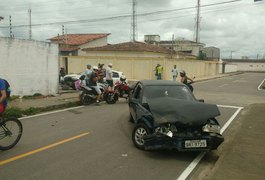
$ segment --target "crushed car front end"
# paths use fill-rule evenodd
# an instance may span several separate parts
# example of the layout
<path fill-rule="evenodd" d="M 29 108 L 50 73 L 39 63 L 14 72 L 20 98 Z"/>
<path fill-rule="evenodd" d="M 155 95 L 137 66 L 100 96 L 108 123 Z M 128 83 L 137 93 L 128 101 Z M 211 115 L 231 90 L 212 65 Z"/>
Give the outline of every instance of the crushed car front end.
<path fill-rule="evenodd" d="M 209 119 L 205 125 L 201 126 L 185 126 L 175 123 L 165 123 L 160 125 L 155 128 L 154 133 L 148 135 L 144 137 L 144 150 L 169 149 L 176 149 L 179 151 L 208 151 L 217 149 L 218 147 L 224 140 L 223 136 L 220 133 L 220 127 L 216 119 Z"/>

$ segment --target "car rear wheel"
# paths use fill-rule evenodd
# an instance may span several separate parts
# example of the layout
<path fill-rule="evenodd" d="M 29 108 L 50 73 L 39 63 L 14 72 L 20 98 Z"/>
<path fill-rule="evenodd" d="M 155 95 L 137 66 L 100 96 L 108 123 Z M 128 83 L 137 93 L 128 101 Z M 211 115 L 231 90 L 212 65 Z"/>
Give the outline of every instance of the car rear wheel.
<path fill-rule="evenodd" d="M 150 134 L 150 130 L 149 129 L 146 125 L 141 123 L 142 124 L 138 124 L 134 129 L 132 135 L 132 140 L 136 148 L 137 147 L 139 149 L 144 150 L 144 141 L 143 137 L 149 134 Z"/>

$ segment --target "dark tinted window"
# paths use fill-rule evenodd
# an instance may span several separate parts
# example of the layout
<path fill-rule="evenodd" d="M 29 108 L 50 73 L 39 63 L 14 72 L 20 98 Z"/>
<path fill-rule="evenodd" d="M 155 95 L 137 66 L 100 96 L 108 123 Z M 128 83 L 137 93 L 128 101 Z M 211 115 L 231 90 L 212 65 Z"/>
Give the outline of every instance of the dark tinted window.
<path fill-rule="evenodd" d="M 119 74 L 116 72 L 112 72 L 113 76 L 113 78 L 119 78 Z"/>
<path fill-rule="evenodd" d="M 146 86 L 144 92 L 144 97 L 148 99 L 153 98 L 170 97 L 178 99 L 192 100 L 196 100 L 194 98 L 186 86 Z"/>

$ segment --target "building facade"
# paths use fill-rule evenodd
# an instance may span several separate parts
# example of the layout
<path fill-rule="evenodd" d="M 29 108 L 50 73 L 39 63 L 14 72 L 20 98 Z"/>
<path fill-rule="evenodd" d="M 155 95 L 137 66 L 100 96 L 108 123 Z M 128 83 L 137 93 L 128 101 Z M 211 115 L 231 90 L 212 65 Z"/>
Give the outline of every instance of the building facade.
<path fill-rule="evenodd" d="M 206 58 L 207 59 L 216 59 L 216 60 L 220 59 L 220 49 L 215 47 L 205 47 L 203 50 L 204 54 L 205 52 Z"/>
<path fill-rule="evenodd" d="M 170 50 L 174 50 L 174 51 L 183 53 L 194 56 L 198 57 L 200 52 L 201 51 L 202 51 L 205 45 L 206 44 L 201 43 L 197 43 L 192 41 L 186 40 L 172 40 L 170 41 L 160 40 L 160 36 L 158 35 L 146 35 L 145 34 L 144 39 L 146 43 L 160 46 L 164 47 Z"/>

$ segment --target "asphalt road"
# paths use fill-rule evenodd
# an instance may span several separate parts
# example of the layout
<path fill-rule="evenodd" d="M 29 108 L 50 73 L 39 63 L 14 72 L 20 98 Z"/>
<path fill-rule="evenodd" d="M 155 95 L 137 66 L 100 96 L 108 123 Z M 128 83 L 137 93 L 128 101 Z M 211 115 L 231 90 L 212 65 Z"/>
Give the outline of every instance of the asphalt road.
<path fill-rule="evenodd" d="M 193 84 L 195 90 L 194 91 L 195 96 L 199 99 L 203 99 L 207 102 L 221 104 L 239 106 L 246 106 L 255 103 L 265 103 L 265 90 L 258 90 L 259 86 L 265 78 L 265 73 L 244 73 L 242 74 L 236 75 L 205 81 L 199 82 Z"/>
<path fill-rule="evenodd" d="M 22 180 L 49 179 L 133 179 L 155 180 L 172 179 L 177 179 L 196 157 L 199 153 L 188 152 L 162 151 L 147 152 L 136 149 L 133 145 L 131 139 L 131 135 L 133 124 L 129 123 L 128 107 L 125 101 L 121 101 L 113 105 L 102 104 L 101 106 L 89 106 L 46 115 L 22 119 L 24 128 L 23 138 L 15 148 L 8 151 L 0 152 L 0 175 L 1 179 L 20 179 Z M 264 78 L 264 74 L 245 74 L 194 84 L 195 94 L 209 102 L 225 105 L 230 105 L 243 106 L 256 100 L 264 98 L 264 92 L 257 91 L 257 86 Z M 235 108 L 220 106 L 221 116 L 217 118 L 223 126 L 235 112 Z M 251 99 L 242 100 L 246 96 Z M 234 98 L 232 96 L 241 97 L 241 99 Z"/>

